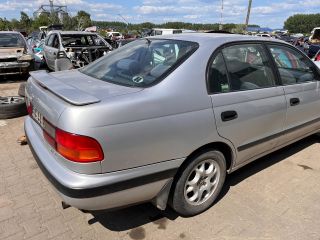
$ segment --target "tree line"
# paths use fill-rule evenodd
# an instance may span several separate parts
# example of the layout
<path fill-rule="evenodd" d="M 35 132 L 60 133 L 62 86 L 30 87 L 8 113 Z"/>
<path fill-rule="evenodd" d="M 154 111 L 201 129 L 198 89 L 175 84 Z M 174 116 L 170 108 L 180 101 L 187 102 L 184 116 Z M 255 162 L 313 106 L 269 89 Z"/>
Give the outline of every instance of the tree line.
<path fill-rule="evenodd" d="M 0 30 L 12 30 L 23 29 L 29 33 L 33 31 L 38 30 L 40 26 L 47 26 L 53 24 L 63 24 L 65 30 L 82 30 L 91 26 L 96 26 L 102 29 L 113 29 L 124 33 L 129 32 L 140 31 L 144 29 L 159 28 L 163 28 L 186 29 L 198 31 L 199 30 L 212 30 L 214 31 L 219 30 L 219 23 L 206 24 L 181 22 L 168 22 L 160 24 L 156 24 L 149 22 L 134 24 L 115 21 L 92 21 L 90 14 L 84 11 L 79 11 L 75 16 L 63 15 L 62 19 L 55 13 L 51 14 L 41 13 L 38 17 L 32 18 L 28 16 L 25 12 L 20 12 L 20 19 L 14 19 L 8 20 L 5 18 L 0 18 Z M 287 19 L 284 24 L 285 29 L 292 33 L 309 33 L 315 27 L 320 27 L 320 14 L 296 14 Z M 228 24 L 223 24 L 223 30 L 238 33 L 243 33 L 245 29 L 243 24 L 226 23 Z M 260 27 L 257 25 L 248 25 L 252 27 Z"/>
<path fill-rule="evenodd" d="M 320 27 L 320 14 L 297 14 L 290 17 L 285 21 L 284 26 L 289 32 L 294 33 L 299 33 L 310 34 L 313 28 L 318 27 Z"/>
<path fill-rule="evenodd" d="M 149 22 L 134 24 L 115 21 L 92 21 L 90 14 L 84 11 L 79 11 L 76 16 L 63 15 L 62 19 L 58 17 L 58 15 L 54 13 L 53 14 L 43 13 L 38 16 L 34 18 L 29 17 L 25 12 L 20 12 L 20 19 L 14 19 L 8 20 L 5 18 L 0 18 L 0 30 L 15 30 L 22 29 L 29 33 L 37 30 L 42 26 L 48 26 L 54 24 L 62 24 L 65 30 L 83 30 L 88 27 L 92 26 L 96 26 L 100 29 L 113 29 L 124 33 L 131 32 L 142 31 L 143 29 L 162 28 L 187 29 L 196 31 L 201 30 L 219 30 L 219 23 L 207 24 L 194 23 L 178 22 L 169 22 L 161 24 L 156 24 Z M 244 31 L 244 25 L 240 24 L 227 23 L 223 25 L 223 30 L 233 32 L 240 33 Z M 259 26 L 257 25 L 250 25 L 253 26 Z M 103 30 L 101 33 L 104 34 Z"/>
<path fill-rule="evenodd" d="M 62 24 L 65 30 L 81 30 L 92 25 L 91 17 L 90 14 L 84 11 L 79 11 L 76 16 L 63 15 L 63 17 L 59 18 L 58 14 L 54 13 L 53 14 L 43 13 L 38 16 L 34 18 L 29 17 L 25 12 L 20 12 L 20 19 L 11 19 L 10 21 L 5 18 L 0 18 L 0 31 L 22 29 L 29 33 L 33 31 L 37 30 L 42 26 L 48 26 L 54 24 Z"/>

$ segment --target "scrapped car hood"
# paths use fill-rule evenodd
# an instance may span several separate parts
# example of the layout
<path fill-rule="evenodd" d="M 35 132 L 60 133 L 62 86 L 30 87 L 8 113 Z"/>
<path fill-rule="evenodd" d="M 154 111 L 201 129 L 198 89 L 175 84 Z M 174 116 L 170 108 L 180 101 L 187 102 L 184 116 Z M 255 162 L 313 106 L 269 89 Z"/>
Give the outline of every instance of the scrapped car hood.
<path fill-rule="evenodd" d="M 4 47 L 0 47 L 0 59 L 12 58 L 16 58 L 22 56 L 24 51 L 24 48 L 12 48 Z"/>
<path fill-rule="evenodd" d="M 100 102 L 103 99 L 109 98 L 126 94 L 137 92 L 143 89 L 126 87 L 101 81 L 83 74 L 77 70 L 71 70 L 69 71 L 64 71 L 52 73 L 48 73 L 44 71 L 31 72 L 30 74 L 33 79 L 37 81 L 39 85 L 71 104 L 81 106 Z"/>

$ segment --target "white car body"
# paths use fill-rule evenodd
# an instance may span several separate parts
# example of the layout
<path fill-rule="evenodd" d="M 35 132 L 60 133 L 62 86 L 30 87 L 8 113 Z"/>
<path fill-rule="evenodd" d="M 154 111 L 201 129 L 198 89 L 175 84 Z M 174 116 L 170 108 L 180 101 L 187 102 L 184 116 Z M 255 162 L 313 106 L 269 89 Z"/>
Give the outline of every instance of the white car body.
<path fill-rule="evenodd" d="M 178 34 L 182 33 L 182 30 L 180 29 L 170 29 L 158 28 L 154 28 L 153 30 L 152 28 L 151 36 L 164 35 Z"/>
<path fill-rule="evenodd" d="M 115 38 L 116 40 L 121 39 L 123 39 L 124 38 L 122 34 L 119 32 L 108 32 L 108 33 L 107 37 L 112 39 Z"/>
<path fill-rule="evenodd" d="M 271 38 L 271 35 L 269 34 L 257 34 L 254 36 L 261 37 L 266 37 Z"/>

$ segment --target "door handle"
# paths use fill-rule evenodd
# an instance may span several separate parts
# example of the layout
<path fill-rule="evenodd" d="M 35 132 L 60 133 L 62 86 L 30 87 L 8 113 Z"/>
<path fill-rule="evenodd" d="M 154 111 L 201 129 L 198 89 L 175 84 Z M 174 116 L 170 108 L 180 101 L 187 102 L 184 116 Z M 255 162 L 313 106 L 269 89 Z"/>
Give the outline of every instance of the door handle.
<path fill-rule="evenodd" d="M 295 106 L 299 104 L 300 103 L 300 99 L 298 98 L 291 98 L 290 100 L 290 104 L 291 106 Z"/>
<path fill-rule="evenodd" d="M 221 117 L 222 121 L 227 122 L 225 121 L 230 121 L 235 119 L 238 118 L 238 115 L 236 111 L 230 110 L 232 111 L 226 111 L 221 113 Z"/>

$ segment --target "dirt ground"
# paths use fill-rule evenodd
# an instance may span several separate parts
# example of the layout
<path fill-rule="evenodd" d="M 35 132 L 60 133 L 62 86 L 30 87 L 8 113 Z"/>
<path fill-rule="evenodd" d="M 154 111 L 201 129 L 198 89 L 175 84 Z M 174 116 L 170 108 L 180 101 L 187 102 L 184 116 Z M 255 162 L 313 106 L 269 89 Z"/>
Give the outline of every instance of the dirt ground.
<path fill-rule="evenodd" d="M 108 211 L 85 213 L 73 208 L 69 208 L 64 211 L 61 207 L 61 200 L 38 167 L 28 147 L 17 144 L 16 139 L 23 134 L 23 118 L 0 120 L 0 239 L 105 239 L 109 240 L 124 239 L 140 240 L 145 239 L 165 240 L 170 239 L 188 240 L 199 239 L 296 239 L 320 239 L 320 137 L 312 136 L 256 161 L 227 177 L 226 183 L 218 202 L 206 212 L 198 216 L 190 218 L 181 218 L 171 211 L 161 212 L 150 204 L 144 204 L 112 212 Z M 19 83 L 3 80 L 0 84 L 0 95 L 17 95 Z"/>

